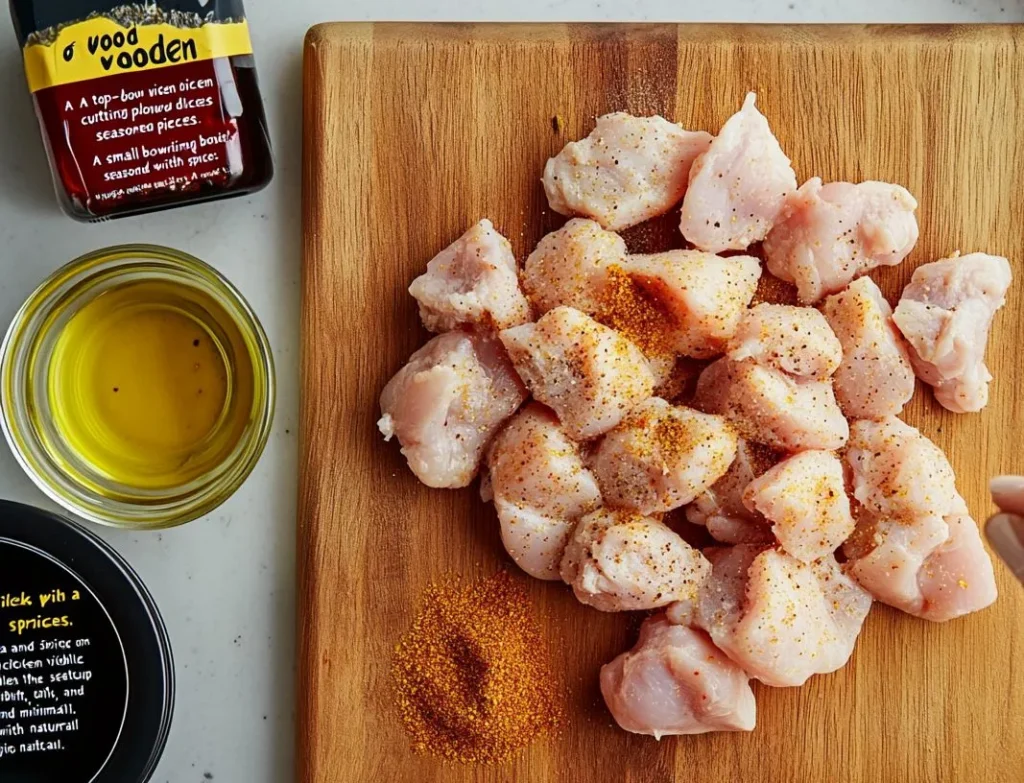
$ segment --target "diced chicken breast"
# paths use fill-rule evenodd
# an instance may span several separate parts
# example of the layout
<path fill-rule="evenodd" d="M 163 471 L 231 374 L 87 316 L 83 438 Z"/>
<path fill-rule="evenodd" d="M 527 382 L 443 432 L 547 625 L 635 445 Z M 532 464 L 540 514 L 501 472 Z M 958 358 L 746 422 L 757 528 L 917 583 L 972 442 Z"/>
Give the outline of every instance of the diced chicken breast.
<path fill-rule="evenodd" d="M 638 406 L 614 429 L 602 439 L 589 462 L 608 505 L 634 510 L 645 515 L 668 511 L 690 502 L 723 476 L 736 455 L 737 435 L 723 417 L 701 413 L 689 408 L 671 405 L 661 398 L 652 397 Z"/>
<path fill-rule="evenodd" d="M 936 400 L 949 411 L 960 413 L 979 411 L 987 404 L 989 383 L 992 377 L 984 361 L 984 357 L 993 316 L 1003 305 L 1012 277 L 1009 262 L 1003 257 L 975 253 L 941 260 L 917 267 L 893 315 L 896 325 L 911 345 L 911 360 L 918 377 L 933 387 Z"/>
<path fill-rule="evenodd" d="M 747 486 L 776 462 L 778 458 L 776 453 L 764 446 L 740 439 L 737 448 L 737 455 L 726 474 L 686 508 L 686 517 L 688 522 L 706 527 L 709 534 L 717 541 L 730 544 L 769 544 L 774 542 L 774 537 L 766 519 L 759 511 L 748 509 L 743 502 L 743 493 Z"/>
<path fill-rule="evenodd" d="M 623 267 L 627 255 L 626 246 L 621 237 L 591 220 L 572 219 L 561 228 L 544 236 L 524 263 L 522 285 L 537 313 L 541 315 L 560 305 L 570 306 L 593 316 L 602 308 L 610 269 Z"/>
<path fill-rule="evenodd" d="M 953 470 L 942 451 L 917 430 L 893 416 L 877 422 L 866 420 L 854 421 L 850 428 L 850 439 L 844 456 L 851 469 L 853 496 L 870 514 L 885 520 L 910 521 L 929 516 L 942 517 L 968 513 L 964 501 L 957 492 Z"/>
<path fill-rule="evenodd" d="M 809 180 L 789 197 L 775 226 L 765 239 L 764 249 L 769 271 L 778 278 L 795 284 L 800 303 L 811 304 L 830 294 L 842 290 L 854 279 L 880 265 L 897 265 L 911 252 L 918 238 L 918 227 L 914 213 L 918 204 L 911 194 L 901 186 L 871 181 L 856 184 L 837 182 L 824 185 L 819 177 Z"/>
<path fill-rule="evenodd" d="M 811 563 L 834 552 L 853 531 L 855 526 L 845 489 L 843 464 L 832 452 L 809 450 L 795 455 L 781 462 L 750 483 L 743 494 L 744 503 L 750 510 L 759 512 L 772 522 L 772 530 L 785 551 L 803 563 Z"/>
<path fill-rule="evenodd" d="M 840 342 L 823 315 L 813 308 L 761 303 L 743 313 L 735 333 L 727 345 L 727 356 L 734 361 L 749 359 L 760 365 L 777 369 L 796 377 L 818 380 L 827 380 L 841 364 L 843 353 Z"/>
<path fill-rule="evenodd" d="M 715 644 L 750 675 L 769 685 L 780 687 L 801 685 L 814 674 L 835 671 L 847 663 L 871 603 L 870 595 L 842 573 L 831 555 L 809 566 L 779 550 L 739 544 L 731 548 L 708 550 L 707 554 L 713 565 L 713 572 L 702 588 L 698 609 L 699 624 L 708 631 Z"/>
<path fill-rule="evenodd" d="M 554 410 L 568 435 L 575 439 L 593 438 L 615 427 L 637 405 L 652 394 L 654 379 L 642 353 L 633 343 L 574 308 L 557 307 L 544 315 L 539 321 L 502 331 L 500 337 L 516 369 L 536 399 Z"/>
<path fill-rule="evenodd" d="M 619 231 L 667 212 L 683 198 L 694 159 L 708 149 L 712 136 L 704 131 L 688 131 L 660 116 L 634 117 L 622 111 L 598 117 L 595 128 L 585 139 L 567 144 L 557 156 L 548 160 L 544 170 L 543 183 L 550 207 L 560 214 L 590 217 L 609 230 Z"/>
<path fill-rule="evenodd" d="M 467 487 L 476 474 L 488 442 L 503 422 L 511 416 L 525 399 L 527 393 L 500 342 L 493 337 L 453 330 L 437 336 L 412 355 L 407 364 L 385 385 L 380 398 L 382 416 L 377 425 L 386 440 L 396 435 L 411 470 L 427 486 L 439 488 Z"/>
<path fill-rule="evenodd" d="M 577 446 L 566 436 L 553 412 L 538 403 L 531 403 L 515 415 L 496 437 L 489 451 L 488 462 L 491 490 L 500 522 L 502 541 L 513 560 L 531 576 L 552 580 L 559 579 L 559 568 L 566 544 L 578 519 L 601 505 L 601 496 L 594 476 L 584 465 Z"/>
<path fill-rule="evenodd" d="M 747 674 L 713 645 L 704 631 L 670 623 L 664 614 L 656 614 L 643 622 L 636 645 L 601 668 L 600 679 L 601 690 L 606 704 L 619 726 L 627 731 L 654 736 L 699 734 L 714 731 L 748 731 L 754 728 L 756 720 L 756 705 Z"/>
<path fill-rule="evenodd" d="M 628 512 L 600 509 L 580 519 L 565 552 L 561 566 L 561 578 L 569 584 L 580 601 L 602 611 L 622 611 L 654 609 L 678 601 L 695 601 L 701 585 L 710 573 L 710 566 L 703 556 L 669 528 L 657 520 Z"/>
<path fill-rule="evenodd" d="M 853 281 L 844 291 L 827 298 L 822 308 L 825 316 L 842 345 L 843 359 L 833 379 L 836 398 L 844 414 L 851 419 L 877 419 L 898 415 L 914 394 L 915 378 L 907 346 L 892 321 L 892 309 L 873 280 L 866 276 Z"/>
<path fill-rule="evenodd" d="M 977 524 L 969 515 L 955 515 L 947 518 L 949 537 L 925 561 L 918 576 L 918 583 L 922 597 L 922 605 L 915 615 L 933 621 L 945 621 L 977 611 L 995 603 L 997 592 L 992 563 L 982 543 Z"/>
<path fill-rule="evenodd" d="M 831 383 L 796 379 L 771 368 L 766 368 L 749 361 L 735 362 L 724 357 L 711 365 L 700 376 L 693 406 L 708 413 L 724 415 L 737 429 L 743 438 L 781 450 L 793 452 L 808 449 L 836 450 L 846 444 L 850 429 L 836 402 Z"/>
<path fill-rule="evenodd" d="M 530 321 L 532 316 L 529 305 L 519 286 L 517 265 L 509 241 L 496 231 L 489 220 L 484 219 L 472 227 L 457 240 L 428 263 L 426 272 L 415 279 L 409 288 L 409 293 L 418 301 L 421 318 L 425 327 L 434 332 L 448 331 L 462 325 L 478 325 L 489 328 L 504 329 Z"/>
<path fill-rule="evenodd" d="M 726 343 L 734 334 L 740 319 L 754 296 L 761 273 L 760 260 L 749 256 L 721 257 L 699 251 L 675 250 L 651 255 L 632 255 L 627 258 L 625 269 L 630 278 L 652 301 L 656 310 L 664 314 L 664 324 L 651 324 L 656 329 L 659 325 L 668 337 L 667 349 L 684 356 L 698 358 L 709 358 L 723 352 Z M 608 325 L 623 328 L 617 321 L 628 325 L 631 310 L 635 310 L 628 301 L 619 303 L 617 317 Z"/>
<path fill-rule="evenodd" d="M 797 188 L 795 173 L 763 115 L 755 107 L 756 95 L 749 92 L 741 110 L 728 119 L 707 151 L 695 161 L 691 170 L 689 186 L 683 200 L 680 229 L 684 237 L 700 249 L 715 253 L 727 250 L 742 250 L 765 238 L 779 214 L 787 195 Z"/>

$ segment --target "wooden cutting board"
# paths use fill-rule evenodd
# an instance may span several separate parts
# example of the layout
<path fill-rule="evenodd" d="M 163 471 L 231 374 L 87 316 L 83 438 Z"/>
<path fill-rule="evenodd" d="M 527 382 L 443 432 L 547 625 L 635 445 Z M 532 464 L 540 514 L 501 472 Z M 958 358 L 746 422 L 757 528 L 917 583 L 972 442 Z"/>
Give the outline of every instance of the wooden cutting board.
<path fill-rule="evenodd" d="M 592 129 L 595 116 L 614 110 L 662 114 L 690 128 L 716 131 L 752 88 L 801 179 L 889 180 L 906 185 L 920 200 L 921 241 L 907 263 L 875 275 L 893 300 L 916 265 L 962 248 L 1008 255 L 1018 280 L 1024 279 L 1024 31 L 1013 27 L 494 26 L 330 24 L 312 29 L 305 48 L 301 483 L 299 509 L 300 578 L 299 779 L 302 783 L 473 781 L 568 781 L 907 782 L 1024 780 L 1024 590 L 997 564 L 1000 599 L 993 609 L 940 626 L 879 606 L 873 609 L 849 666 L 795 689 L 757 687 L 758 725 L 754 732 L 665 739 L 632 736 L 614 727 L 596 687 L 598 667 L 631 644 L 635 625 L 627 616 L 602 614 L 577 604 L 565 586 L 530 581 L 537 614 L 573 692 L 565 735 L 541 742 L 507 765 L 492 768 L 448 767 L 411 753 L 389 698 L 389 656 L 428 581 L 448 572 L 482 576 L 510 563 L 501 549 L 495 515 L 472 490 L 446 491 L 426 489 L 408 472 L 394 444 L 384 444 L 375 428 L 378 395 L 385 382 L 426 338 L 406 288 L 430 257 L 485 215 L 510 239 L 520 259 L 563 219 L 547 210 L 539 179 L 545 159 Z M 979 415 L 945 413 L 922 388 L 905 415 L 946 451 L 957 471 L 959 487 L 979 520 L 991 513 L 985 482 L 995 472 L 1024 472 L 1024 292 L 1018 282 L 995 323 L 988 361 L 996 378 L 989 407 Z M 675 235 L 665 224 L 630 236 L 635 247 Z"/>

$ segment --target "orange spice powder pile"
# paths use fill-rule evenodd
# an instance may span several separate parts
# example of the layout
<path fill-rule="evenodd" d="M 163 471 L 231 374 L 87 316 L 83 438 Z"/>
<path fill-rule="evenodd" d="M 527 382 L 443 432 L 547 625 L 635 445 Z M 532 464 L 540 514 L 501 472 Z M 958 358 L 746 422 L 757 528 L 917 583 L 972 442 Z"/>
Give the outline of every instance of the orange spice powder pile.
<path fill-rule="evenodd" d="M 672 353 L 667 327 L 672 321 L 672 317 L 654 298 L 632 279 L 630 275 L 618 266 L 611 266 L 608 271 L 608 281 L 602 293 L 597 320 L 621 333 L 637 345 L 647 356 L 660 356 Z"/>
<path fill-rule="evenodd" d="M 492 577 L 469 583 L 456 576 L 432 584 L 425 590 L 420 611 L 409 630 L 395 648 L 392 663 L 393 684 L 400 716 L 416 752 L 427 752 L 455 762 L 499 763 L 539 737 L 556 731 L 563 713 L 564 692 L 549 666 L 541 636 L 522 582 L 503 570 Z"/>

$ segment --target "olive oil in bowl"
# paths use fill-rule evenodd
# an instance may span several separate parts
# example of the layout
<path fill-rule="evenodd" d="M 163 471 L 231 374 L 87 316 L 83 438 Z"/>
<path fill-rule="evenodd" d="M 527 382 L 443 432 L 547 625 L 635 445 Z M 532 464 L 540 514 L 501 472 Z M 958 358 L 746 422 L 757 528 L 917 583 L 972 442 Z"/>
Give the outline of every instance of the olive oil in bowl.
<path fill-rule="evenodd" d="M 16 316 L 1 350 L 0 373 L 4 432 L 23 467 L 40 488 L 66 508 L 92 521 L 131 527 L 163 527 L 188 521 L 218 506 L 245 480 L 258 460 L 268 436 L 274 408 L 273 366 L 265 334 L 242 296 L 212 268 L 187 254 L 154 246 L 121 246 L 86 255 L 63 268 L 36 290 Z"/>

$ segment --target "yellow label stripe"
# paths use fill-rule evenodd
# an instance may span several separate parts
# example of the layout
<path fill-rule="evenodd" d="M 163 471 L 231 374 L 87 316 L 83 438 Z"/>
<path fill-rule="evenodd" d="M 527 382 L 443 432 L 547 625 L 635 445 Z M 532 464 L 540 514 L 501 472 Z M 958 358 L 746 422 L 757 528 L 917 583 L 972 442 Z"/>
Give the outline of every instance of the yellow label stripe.
<path fill-rule="evenodd" d="M 125 28 L 110 19 L 98 17 L 63 28 L 53 44 L 33 44 L 24 49 L 25 68 L 29 89 L 33 92 L 50 87 L 113 75 L 160 68 L 186 63 L 253 53 L 247 22 L 209 23 L 197 28 L 180 28 L 164 23 Z"/>

